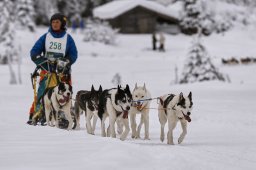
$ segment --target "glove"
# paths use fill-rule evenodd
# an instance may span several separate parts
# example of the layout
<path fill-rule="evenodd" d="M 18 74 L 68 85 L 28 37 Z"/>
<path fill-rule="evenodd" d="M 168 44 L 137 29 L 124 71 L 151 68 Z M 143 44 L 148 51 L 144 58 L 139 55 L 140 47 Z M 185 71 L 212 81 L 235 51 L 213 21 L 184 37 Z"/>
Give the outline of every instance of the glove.
<path fill-rule="evenodd" d="M 46 60 L 43 56 L 39 55 L 37 56 L 32 56 L 31 58 L 32 60 L 36 65 L 43 64 Z"/>
<path fill-rule="evenodd" d="M 68 59 L 64 58 L 61 58 L 57 60 L 57 71 L 60 72 L 65 72 L 63 73 L 68 74 L 70 71 L 70 61 Z"/>

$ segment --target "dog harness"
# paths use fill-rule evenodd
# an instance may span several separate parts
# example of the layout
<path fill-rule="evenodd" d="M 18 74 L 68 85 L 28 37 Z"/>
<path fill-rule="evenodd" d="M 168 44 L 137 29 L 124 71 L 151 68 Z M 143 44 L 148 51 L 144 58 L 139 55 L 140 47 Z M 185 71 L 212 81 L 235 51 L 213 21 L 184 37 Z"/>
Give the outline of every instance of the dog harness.
<path fill-rule="evenodd" d="M 53 57 L 57 56 L 58 57 L 64 57 L 66 52 L 67 38 L 67 33 L 62 37 L 61 38 L 57 38 L 53 37 L 51 33 L 49 31 L 46 36 L 45 45 L 46 57 L 49 57 L 49 55 L 53 55 Z"/>

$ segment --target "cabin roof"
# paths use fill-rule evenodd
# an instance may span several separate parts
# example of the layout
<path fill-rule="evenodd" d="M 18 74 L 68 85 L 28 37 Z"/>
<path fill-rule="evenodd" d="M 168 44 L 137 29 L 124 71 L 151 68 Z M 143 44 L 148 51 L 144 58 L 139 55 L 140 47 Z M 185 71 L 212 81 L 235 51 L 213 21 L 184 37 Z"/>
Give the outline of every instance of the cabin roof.
<path fill-rule="evenodd" d="M 142 7 L 159 14 L 165 16 L 176 19 L 179 19 L 179 13 L 175 11 L 173 11 L 162 5 L 156 2 L 145 0 L 116 0 L 95 8 L 93 12 L 94 16 L 94 17 L 107 20 L 108 19 L 113 19 L 137 7 Z"/>

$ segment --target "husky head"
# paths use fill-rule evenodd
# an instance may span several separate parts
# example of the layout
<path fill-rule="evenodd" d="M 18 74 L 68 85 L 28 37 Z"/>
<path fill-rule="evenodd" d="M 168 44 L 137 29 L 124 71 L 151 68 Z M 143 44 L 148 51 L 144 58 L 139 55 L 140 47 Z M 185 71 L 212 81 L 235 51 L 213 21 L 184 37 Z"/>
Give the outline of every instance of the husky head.
<path fill-rule="evenodd" d="M 72 92 L 73 94 L 72 87 L 72 86 L 67 83 L 63 82 L 60 82 L 58 86 L 56 87 L 55 87 L 54 91 L 56 95 L 57 100 L 61 106 L 63 106 L 69 102 L 72 97 Z"/>
<path fill-rule="evenodd" d="M 92 85 L 89 98 L 90 100 L 89 99 L 89 104 L 88 106 L 91 111 L 98 110 L 99 100 L 99 98 L 102 92 L 102 88 L 101 84 L 98 90 L 98 91 L 94 89 L 94 86 Z"/>
<path fill-rule="evenodd" d="M 145 83 L 144 82 L 144 86 L 142 87 L 139 86 L 138 88 L 137 84 L 136 82 L 135 87 L 132 94 L 132 98 L 134 102 L 133 104 L 135 104 L 133 105 L 139 108 L 141 108 L 143 104 L 143 100 L 144 100 L 150 97 L 149 95 L 148 97 L 148 91 L 147 91 Z"/>
<path fill-rule="evenodd" d="M 181 94 L 180 92 L 177 104 L 173 107 L 173 109 L 178 111 L 182 112 L 182 113 L 186 120 L 190 122 L 191 120 L 189 116 L 191 115 L 192 106 L 193 106 L 192 98 L 192 94 L 191 91 L 187 97 L 184 97 L 182 92 Z"/>
<path fill-rule="evenodd" d="M 130 110 L 132 99 L 132 95 L 131 93 L 128 85 L 127 84 L 125 89 L 121 88 L 122 87 L 118 85 L 117 91 L 115 95 L 115 104 L 121 107 L 122 111 L 127 112 Z"/>

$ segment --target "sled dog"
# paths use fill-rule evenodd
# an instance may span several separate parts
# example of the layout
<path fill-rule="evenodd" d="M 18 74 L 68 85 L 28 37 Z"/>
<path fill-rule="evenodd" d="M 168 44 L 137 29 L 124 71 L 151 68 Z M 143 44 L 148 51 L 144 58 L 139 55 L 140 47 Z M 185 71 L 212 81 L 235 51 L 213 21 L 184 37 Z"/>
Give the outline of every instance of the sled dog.
<path fill-rule="evenodd" d="M 59 120 L 63 118 L 58 117 L 60 116 L 58 115 L 64 115 L 65 119 L 68 121 L 68 125 L 67 129 L 69 130 L 72 128 L 73 122 L 71 114 L 71 109 L 72 103 L 71 98 L 72 100 L 72 86 L 66 83 L 60 82 L 56 87 L 49 89 L 47 93 L 45 94 L 43 98 L 45 110 L 45 113 L 47 125 L 51 126 L 55 126 L 59 128 Z"/>
<path fill-rule="evenodd" d="M 85 115 L 86 125 L 87 133 L 90 134 L 94 134 L 95 128 L 97 121 L 98 115 L 98 111 L 99 97 L 102 92 L 102 87 L 100 86 L 98 90 L 98 91 L 94 89 L 94 87 L 92 84 L 91 91 L 82 90 L 77 92 L 75 104 L 75 116 L 77 124 L 76 125 L 76 129 L 79 129 L 80 127 L 80 116 L 84 111 Z M 91 124 L 91 120 L 93 117 L 93 124 Z"/>
<path fill-rule="evenodd" d="M 107 136 L 112 136 L 110 137 L 116 138 L 115 124 L 117 122 L 119 126 L 120 128 L 121 124 L 120 126 L 121 122 L 124 126 L 124 132 L 118 131 L 122 133 L 120 138 L 121 140 L 125 140 L 130 130 L 129 126 L 128 113 L 131 107 L 132 100 L 132 96 L 128 85 L 126 85 L 126 88 L 122 88 L 118 84 L 118 87 L 112 89 L 104 90 L 100 97 L 99 103 L 98 114 L 101 120 L 101 133 L 104 138 L 106 136 L 105 127 L 105 121 L 108 116 L 109 118 L 109 126 L 107 130 Z M 119 123 L 116 121 L 120 121 L 120 123 Z"/>
<path fill-rule="evenodd" d="M 160 97 L 160 102 L 158 108 L 159 109 L 158 113 L 159 119 L 161 126 L 161 132 L 160 139 L 163 143 L 164 139 L 164 127 L 167 121 L 168 121 L 168 123 L 167 144 L 171 144 L 172 145 L 174 144 L 173 139 L 173 131 L 176 126 L 177 122 L 180 121 L 181 125 L 183 131 L 178 139 L 178 143 L 180 144 L 184 139 L 186 134 L 187 134 L 187 121 L 190 122 L 191 120 L 189 116 L 190 116 L 193 104 L 192 99 L 192 94 L 191 91 L 187 97 L 183 97 L 183 92 L 178 95 L 170 94 Z"/>
<path fill-rule="evenodd" d="M 150 93 L 147 89 L 145 83 L 143 87 L 141 86 L 137 86 L 137 82 L 133 91 L 132 94 L 133 101 L 131 109 L 129 113 L 131 125 L 132 133 L 132 138 L 140 138 L 140 133 L 142 125 L 144 124 L 145 132 L 144 140 L 145 139 L 149 139 L 149 114 L 150 100 L 146 100 L 151 98 L 151 94 Z M 136 119 L 136 114 L 141 114 L 140 122 L 138 126 L 137 128 Z"/>

